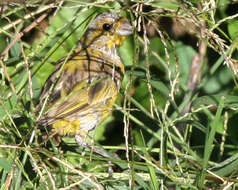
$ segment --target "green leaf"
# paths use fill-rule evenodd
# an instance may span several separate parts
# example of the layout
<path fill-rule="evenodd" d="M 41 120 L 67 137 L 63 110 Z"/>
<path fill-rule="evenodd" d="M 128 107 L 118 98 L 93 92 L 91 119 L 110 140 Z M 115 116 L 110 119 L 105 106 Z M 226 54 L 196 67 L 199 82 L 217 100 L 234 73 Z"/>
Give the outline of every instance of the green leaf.
<path fill-rule="evenodd" d="M 190 70 L 190 66 L 192 62 L 194 56 L 196 52 L 194 49 L 189 46 L 188 46 L 178 43 L 176 48 L 176 52 L 179 60 L 179 65 L 180 77 L 180 81 L 182 86 L 187 86 L 187 82 L 189 78 Z"/>
<path fill-rule="evenodd" d="M 0 43 L 1 41 L 0 46 L 0 53 L 2 53 L 2 52 L 7 46 L 6 40 L 6 36 L 1 34 L 0 37 Z"/>
<path fill-rule="evenodd" d="M 226 165 L 221 167 L 219 170 L 215 171 L 215 175 L 216 174 L 220 176 L 226 176 L 232 173 L 233 173 L 235 168 L 237 169 L 238 167 L 238 154 L 236 154 L 226 160 L 222 162 L 226 164 Z M 234 159 L 235 157 L 235 161 Z M 220 164 L 222 164 L 221 162 Z"/>
<path fill-rule="evenodd" d="M 228 24 L 228 32 L 232 40 L 233 40 L 238 37 L 238 20 L 235 20 L 231 22 Z"/>
<path fill-rule="evenodd" d="M 119 56 L 121 57 L 122 61 L 125 66 L 129 66 L 133 65 L 134 55 L 134 46 L 132 42 L 133 41 L 132 37 L 127 37 L 125 41 L 124 41 L 122 46 L 119 49 Z"/>
<path fill-rule="evenodd" d="M 19 57 L 21 54 L 21 48 L 19 43 L 17 42 L 11 47 L 10 52 L 12 57 Z M 14 40 L 14 38 L 11 38 L 11 40 Z"/>
<path fill-rule="evenodd" d="M 202 106 L 200 105 L 208 106 L 206 105 L 211 105 L 218 106 L 221 98 L 223 96 L 225 97 L 224 102 L 224 106 L 227 107 L 234 107 L 238 108 L 238 100 L 237 96 L 235 96 L 224 94 L 220 94 L 216 95 L 211 95 L 203 96 L 196 98 L 193 102 L 193 106 L 194 108 L 198 108 Z"/>
<path fill-rule="evenodd" d="M 174 0 L 170 1 L 160 1 L 157 0 L 153 1 L 149 3 L 148 4 L 152 6 L 161 8 L 165 9 L 176 10 L 180 7 L 179 6 L 177 2 L 178 1 L 172 1 Z"/>
<path fill-rule="evenodd" d="M 0 167 L 4 168 L 7 172 L 10 172 L 11 170 L 11 165 L 7 159 L 3 158 L 0 157 Z"/>
<path fill-rule="evenodd" d="M 17 102 L 17 95 L 13 94 L 15 95 L 13 95 L 9 98 L 6 100 L 5 101 L 3 105 L 0 104 L 0 117 L 2 118 L 6 117 L 7 113 L 9 114 L 11 112 L 12 114 L 12 112 L 17 110 L 19 107 L 19 106 Z"/>
<path fill-rule="evenodd" d="M 161 92 L 163 95 L 168 97 L 169 95 L 169 89 L 168 88 L 163 82 L 159 81 L 151 80 L 151 83 L 152 87 L 153 87 Z"/>
<path fill-rule="evenodd" d="M 207 94 L 211 94 L 219 92 L 225 90 L 225 89 L 231 81 L 232 80 L 232 76 L 230 70 L 226 67 L 224 67 L 215 74 L 209 77 L 209 79 L 206 83 L 203 88 L 204 90 Z"/>
<path fill-rule="evenodd" d="M 219 102 L 220 102 L 215 116 L 214 120 L 211 122 L 209 131 L 207 132 L 205 146 L 204 152 L 203 161 L 202 165 L 203 169 L 199 177 L 198 184 L 198 185 L 201 189 L 203 187 L 205 183 L 204 182 L 206 174 L 206 170 L 208 163 L 209 160 L 214 147 L 213 144 L 215 138 L 215 134 L 217 130 L 217 126 L 218 126 L 222 119 L 222 111 L 224 107 L 224 97 L 221 97 Z"/>

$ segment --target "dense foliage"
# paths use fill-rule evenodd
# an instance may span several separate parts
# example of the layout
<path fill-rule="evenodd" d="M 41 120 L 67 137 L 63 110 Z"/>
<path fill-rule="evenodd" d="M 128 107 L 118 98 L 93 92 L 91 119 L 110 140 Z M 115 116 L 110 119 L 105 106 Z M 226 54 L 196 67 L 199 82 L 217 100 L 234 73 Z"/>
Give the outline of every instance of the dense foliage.
<path fill-rule="evenodd" d="M 0 182 L 2 189 L 152 189 L 238 189 L 238 183 L 238 139 L 237 121 L 238 117 L 237 79 L 238 39 L 237 2 L 229 0 L 202 0 L 182 1 L 178 0 L 128 1 L 88 1 L 71 0 L 55 1 L 32 1 L 10 0 L 5 2 L 0 1 L 0 107 Z M 110 11 L 120 13 L 129 19 L 134 28 L 134 34 L 126 40 L 118 51 L 126 69 L 121 91 L 113 112 L 89 137 L 89 141 L 94 142 L 94 147 L 101 147 L 111 154 L 111 158 L 105 158 L 88 149 L 79 148 L 73 138 L 56 136 L 50 129 L 38 126 L 37 122 L 42 115 L 42 110 L 37 113 L 36 108 L 42 88 L 59 60 L 63 57 L 69 57 L 92 20 L 97 14 Z"/>

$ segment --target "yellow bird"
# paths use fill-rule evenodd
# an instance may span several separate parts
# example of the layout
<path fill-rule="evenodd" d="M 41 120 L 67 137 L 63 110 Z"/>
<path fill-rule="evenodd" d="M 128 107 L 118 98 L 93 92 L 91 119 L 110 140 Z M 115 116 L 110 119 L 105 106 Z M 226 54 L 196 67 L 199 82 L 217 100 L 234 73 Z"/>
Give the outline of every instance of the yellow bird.
<path fill-rule="evenodd" d="M 124 74 L 124 67 L 119 56 L 117 54 L 116 48 L 120 46 L 128 35 L 132 34 L 132 27 L 127 19 L 115 13 L 103 13 L 96 17 L 94 21 L 89 26 L 77 49 L 66 63 L 62 61 L 57 65 L 55 70 L 52 75 L 48 78 L 41 96 L 39 105 L 40 109 L 48 96 L 48 110 L 38 122 L 40 126 L 47 126 L 51 125 L 56 132 L 61 135 L 74 135 L 77 143 L 81 146 L 87 146 L 85 139 L 89 131 L 95 129 L 110 113 L 119 91 Z"/>

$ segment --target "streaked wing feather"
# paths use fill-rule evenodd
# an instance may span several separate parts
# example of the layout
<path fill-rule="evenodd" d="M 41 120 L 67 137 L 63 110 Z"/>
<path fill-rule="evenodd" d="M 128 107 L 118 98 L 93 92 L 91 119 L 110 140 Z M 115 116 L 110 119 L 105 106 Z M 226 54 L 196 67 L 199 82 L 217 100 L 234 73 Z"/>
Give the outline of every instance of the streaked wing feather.
<path fill-rule="evenodd" d="M 64 66 L 63 71 L 60 76 L 51 95 L 51 99 L 49 101 L 49 107 L 51 107 L 44 117 L 41 119 L 40 123 L 47 123 L 44 125 L 50 125 L 59 120 L 66 117 L 66 118 L 71 116 L 78 112 L 92 109 L 92 106 L 99 104 L 104 104 L 108 100 L 116 96 L 117 92 L 116 85 L 112 77 L 112 64 L 108 58 L 109 62 L 108 63 L 105 59 L 99 58 L 103 56 L 95 54 L 95 50 L 91 52 L 90 56 L 90 60 L 88 60 L 88 49 L 87 53 L 83 53 L 78 55 L 74 55 Z M 53 85 L 58 76 L 62 63 L 55 70 L 53 74 L 49 78 L 46 84 L 43 92 L 41 98 L 41 103 L 43 100 L 49 92 L 50 86 Z M 87 87 L 88 83 L 105 77 L 108 78 L 99 82 L 94 85 Z M 116 71 L 118 76 L 120 77 L 121 73 Z"/>

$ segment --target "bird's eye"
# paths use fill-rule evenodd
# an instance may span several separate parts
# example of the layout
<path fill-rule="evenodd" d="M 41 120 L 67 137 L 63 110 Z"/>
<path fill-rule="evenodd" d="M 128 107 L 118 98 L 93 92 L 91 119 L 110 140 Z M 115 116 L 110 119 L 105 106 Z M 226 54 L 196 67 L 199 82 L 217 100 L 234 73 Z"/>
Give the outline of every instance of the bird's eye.
<path fill-rule="evenodd" d="M 109 31 L 111 29 L 112 25 L 111 24 L 105 23 L 104 25 L 103 23 L 103 28 L 105 31 Z"/>

